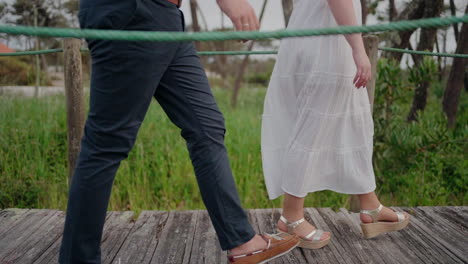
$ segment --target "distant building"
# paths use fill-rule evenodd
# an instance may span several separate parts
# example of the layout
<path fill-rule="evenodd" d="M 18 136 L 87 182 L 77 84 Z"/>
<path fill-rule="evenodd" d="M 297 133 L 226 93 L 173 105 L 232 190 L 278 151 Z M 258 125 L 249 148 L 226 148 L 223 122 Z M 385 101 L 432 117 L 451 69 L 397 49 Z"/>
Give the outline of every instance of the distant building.
<path fill-rule="evenodd" d="M 5 45 L 6 44 L 0 43 L 0 53 L 11 53 L 16 51 L 12 49 Z"/>

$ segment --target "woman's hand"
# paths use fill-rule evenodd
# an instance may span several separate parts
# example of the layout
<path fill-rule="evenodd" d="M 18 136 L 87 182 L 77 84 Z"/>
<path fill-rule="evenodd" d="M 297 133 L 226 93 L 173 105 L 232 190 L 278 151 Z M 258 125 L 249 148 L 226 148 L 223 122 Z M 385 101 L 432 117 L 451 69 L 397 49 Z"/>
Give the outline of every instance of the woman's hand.
<path fill-rule="evenodd" d="M 247 0 L 217 0 L 217 2 L 223 13 L 224 13 L 230 18 L 234 25 L 236 30 L 241 31 L 254 31 L 259 29 L 259 22 L 254 10 Z"/>
<path fill-rule="evenodd" d="M 356 88 L 366 87 L 367 84 L 371 77 L 371 64 L 369 59 L 364 49 L 355 49 L 357 50 L 353 50 L 353 56 L 354 60 L 357 70 L 356 75 L 353 81 L 353 85 L 354 84 Z"/>

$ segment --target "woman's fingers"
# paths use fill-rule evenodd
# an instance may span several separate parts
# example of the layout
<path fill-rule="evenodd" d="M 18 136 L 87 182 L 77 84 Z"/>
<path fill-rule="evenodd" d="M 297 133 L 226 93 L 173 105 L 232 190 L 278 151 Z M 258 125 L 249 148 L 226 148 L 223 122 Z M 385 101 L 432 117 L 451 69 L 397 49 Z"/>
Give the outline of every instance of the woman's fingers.
<path fill-rule="evenodd" d="M 260 28 L 260 22 L 254 10 L 252 8 L 252 15 L 251 17 L 253 21 L 252 22 L 254 26 L 254 29 L 252 30 L 259 30 Z"/>
<path fill-rule="evenodd" d="M 242 25 L 242 17 L 235 17 L 237 18 L 233 18 L 232 21 L 234 25 L 236 30 L 242 30 L 243 26 Z"/>
<path fill-rule="evenodd" d="M 356 88 L 366 87 L 367 85 L 367 84 L 371 78 L 371 73 L 370 69 L 364 68 L 359 68 L 353 81 L 353 85 L 354 84 Z"/>
<path fill-rule="evenodd" d="M 250 29 L 250 24 L 249 17 L 245 16 L 244 16 L 242 17 L 241 18 L 241 30 L 244 31 L 249 31 Z"/>
<path fill-rule="evenodd" d="M 366 87 L 369 80 L 369 73 L 367 69 L 365 73 L 363 76 L 363 82 L 362 86 L 363 88 Z"/>
<path fill-rule="evenodd" d="M 353 80 L 353 84 L 357 87 L 358 87 L 357 84 L 358 83 L 361 69 L 359 67 L 358 69 L 355 76 Z"/>
<path fill-rule="evenodd" d="M 258 19 L 256 15 L 254 10 L 252 9 L 250 13 L 247 17 L 247 22 L 249 26 L 248 30 L 250 31 L 254 31 L 258 30 L 259 26 L 258 23 L 259 25 Z"/>

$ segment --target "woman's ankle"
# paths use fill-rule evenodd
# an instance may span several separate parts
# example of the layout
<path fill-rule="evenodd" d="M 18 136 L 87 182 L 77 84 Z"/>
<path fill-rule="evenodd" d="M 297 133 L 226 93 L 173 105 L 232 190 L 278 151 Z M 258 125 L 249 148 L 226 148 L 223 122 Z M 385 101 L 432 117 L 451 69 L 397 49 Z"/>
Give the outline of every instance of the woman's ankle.
<path fill-rule="evenodd" d="M 362 194 L 358 195 L 360 202 L 361 211 L 362 210 L 373 210 L 379 207 L 380 203 L 379 199 L 378 198 L 373 191 L 372 193 Z"/>

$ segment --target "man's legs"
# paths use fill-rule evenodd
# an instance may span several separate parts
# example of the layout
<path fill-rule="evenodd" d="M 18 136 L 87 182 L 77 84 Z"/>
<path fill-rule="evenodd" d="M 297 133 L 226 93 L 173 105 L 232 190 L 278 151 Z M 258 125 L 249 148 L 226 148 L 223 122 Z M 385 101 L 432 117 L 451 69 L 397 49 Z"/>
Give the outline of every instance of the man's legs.
<path fill-rule="evenodd" d="M 121 160 L 126 158 L 134 143 L 139 128 L 154 94 L 156 87 L 174 56 L 179 43 L 136 42 L 92 40 L 88 42 L 92 58 L 92 68 L 90 102 L 90 108 L 81 145 L 81 150 L 70 188 L 65 227 L 59 258 L 59 263 L 100 263 L 100 242 L 113 181 Z M 180 12 L 167 2 L 128 1 L 114 2 L 110 0 L 102 0 L 97 3 L 92 0 L 81 0 L 80 23 L 83 28 L 181 31 L 183 26 L 172 23 L 162 23 L 180 20 Z"/>
<path fill-rule="evenodd" d="M 99 248 L 108 203 L 115 174 L 121 161 L 126 158 L 134 143 L 139 128 L 152 98 L 158 78 L 158 72 L 149 72 L 150 65 L 137 59 L 120 60 L 119 55 L 109 55 L 109 60 L 116 60 L 117 64 L 101 63 L 94 63 L 92 73 L 90 105 L 90 110 L 85 127 L 79 158 L 70 188 L 65 227 L 60 256 L 60 263 L 100 263 L 100 253 Z M 159 70 L 159 79 L 164 71 Z M 108 44 L 117 48 L 118 45 Z M 118 50 L 111 54 L 118 54 Z"/>
<path fill-rule="evenodd" d="M 229 163 L 226 149 L 224 145 L 224 136 L 225 132 L 224 119 L 211 92 L 206 76 L 192 43 L 181 43 L 173 61 L 164 75 L 155 93 L 155 97 L 161 105 L 169 117 L 181 130 L 181 134 L 186 141 L 204 203 L 205 203 L 219 239 L 222 249 L 226 250 L 234 248 L 251 240 L 255 234 L 240 203 Z"/>

